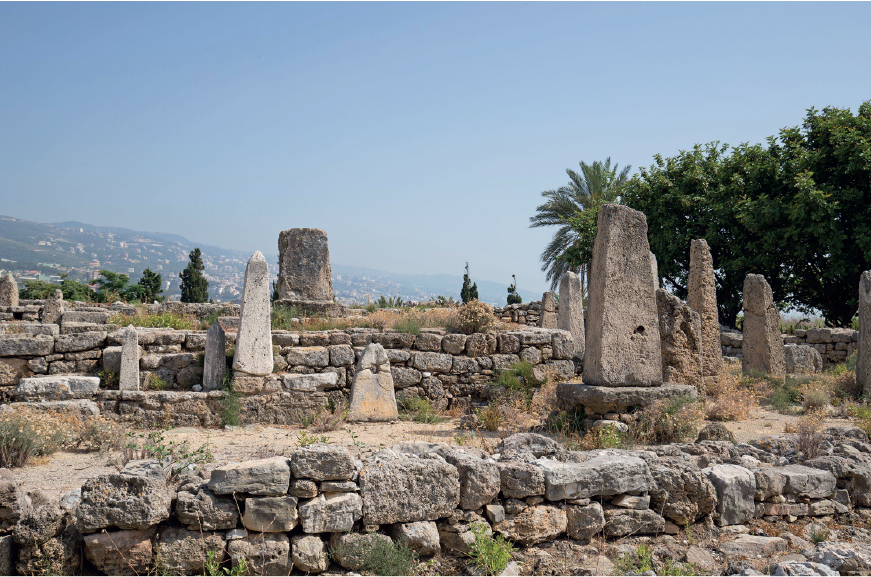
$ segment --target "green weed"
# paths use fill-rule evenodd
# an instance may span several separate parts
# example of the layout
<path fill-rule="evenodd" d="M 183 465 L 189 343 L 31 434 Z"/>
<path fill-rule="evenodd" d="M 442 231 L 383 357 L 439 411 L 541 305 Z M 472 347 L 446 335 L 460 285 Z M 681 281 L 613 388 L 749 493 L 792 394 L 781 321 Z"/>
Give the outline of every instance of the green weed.
<path fill-rule="evenodd" d="M 511 559 L 511 553 L 516 550 L 512 543 L 499 534 L 495 537 L 487 532 L 488 527 L 481 523 L 473 523 L 470 528 L 474 536 L 474 541 L 469 547 L 469 555 L 473 560 L 478 569 L 486 575 L 497 575 L 504 571 Z"/>
<path fill-rule="evenodd" d="M 428 398 L 412 397 L 407 397 L 398 400 L 398 406 L 400 414 L 400 418 L 404 420 L 409 420 L 421 423 L 431 424 L 443 422 L 447 419 L 438 411 L 433 407 L 431 402 Z"/>
<path fill-rule="evenodd" d="M 615 560 L 614 564 L 618 575 L 626 575 L 631 572 L 637 574 L 647 571 L 654 571 L 652 560 L 653 551 L 650 546 L 643 544 L 638 546 L 634 552 L 628 553 Z"/>

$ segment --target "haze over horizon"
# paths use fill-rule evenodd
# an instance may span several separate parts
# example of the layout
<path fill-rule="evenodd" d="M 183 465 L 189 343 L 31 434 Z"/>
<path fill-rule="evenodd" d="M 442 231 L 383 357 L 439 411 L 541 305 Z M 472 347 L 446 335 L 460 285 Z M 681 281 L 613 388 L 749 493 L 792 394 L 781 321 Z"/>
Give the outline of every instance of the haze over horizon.
<path fill-rule="evenodd" d="M 458 274 L 468 261 L 474 277 L 523 286 L 539 293 L 547 289 L 538 256 L 555 231 L 527 227 L 543 191 L 565 185 L 567 168 L 604 159 L 636 169 L 652 164 L 654 155 L 672 156 L 701 142 L 760 143 L 783 127 L 800 125 L 808 107 L 856 107 L 871 96 L 870 4 L 860 3 L 515 3 L 220 3 L 0 3 L 0 137 L 2 213 L 41 223 L 71 221 L 180 235 L 197 242 L 247 252 L 275 253 L 279 231 L 297 226 L 326 229 L 333 262 L 406 274 Z"/>

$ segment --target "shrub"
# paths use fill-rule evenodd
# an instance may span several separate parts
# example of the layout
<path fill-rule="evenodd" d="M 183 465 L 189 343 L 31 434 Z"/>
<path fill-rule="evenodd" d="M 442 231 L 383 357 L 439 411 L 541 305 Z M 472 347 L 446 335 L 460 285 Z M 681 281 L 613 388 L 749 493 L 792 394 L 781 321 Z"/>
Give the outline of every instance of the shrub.
<path fill-rule="evenodd" d="M 492 402 L 482 409 L 477 409 L 476 414 L 478 422 L 483 429 L 490 431 L 498 431 L 504 422 L 504 418 L 502 410 L 498 403 Z"/>
<path fill-rule="evenodd" d="M 100 379 L 100 387 L 106 389 L 114 389 L 119 386 L 120 374 L 109 369 L 103 369 L 98 372 L 97 375 Z"/>
<path fill-rule="evenodd" d="M 310 435 L 305 431 L 301 431 L 300 435 L 297 441 L 297 446 L 302 447 L 314 444 L 321 443 L 326 444 L 330 442 L 328 438 L 324 435 Z"/>
<path fill-rule="evenodd" d="M 222 385 L 222 390 L 224 394 L 221 400 L 221 416 L 225 425 L 236 426 L 240 425 L 240 419 L 241 409 L 239 401 L 243 395 L 237 391 L 232 390 L 230 383 L 232 383 L 232 374 L 228 371 L 225 375 Z"/>
<path fill-rule="evenodd" d="M 584 432 L 586 428 L 586 416 L 584 407 L 581 406 L 577 408 L 569 411 L 562 411 L 549 415 L 545 423 L 545 428 L 548 432 L 565 436 L 569 436 Z"/>
<path fill-rule="evenodd" d="M 346 559 L 352 559 L 360 564 L 361 570 L 374 575 L 390 576 L 405 575 L 417 575 L 418 571 L 416 554 L 404 541 L 393 542 L 379 538 L 362 538 L 346 541 L 337 547 L 339 554 Z"/>
<path fill-rule="evenodd" d="M 830 405 L 833 396 L 827 386 L 823 383 L 812 383 L 819 386 L 813 386 L 809 385 L 804 388 L 802 392 L 802 405 L 805 411 L 808 412 L 820 410 Z"/>
<path fill-rule="evenodd" d="M 821 454 L 821 447 L 823 439 L 822 428 L 824 422 L 824 418 L 822 414 L 817 412 L 811 412 L 800 419 L 795 431 L 798 436 L 797 442 L 799 451 L 803 454 L 805 460 L 813 459 Z"/>
<path fill-rule="evenodd" d="M 422 325 L 420 318 L 415 315 L 404 315 L 393 323 L 393 328 L 401 332 L 415 335 L 419 335 L 421 331 Z"/>
<path fill-rule="evenodd" d="M 330 398 L 327 409 L 319 409 L 315 414 L 312 422 L 311 427 L 314 432 L 320 433 L 333 431 L 339 429 L 345 421 L 348 413 L 343 403 L 336 403 Z"/>
<path fill-rule="evenodd" d="M 847 408 L 847 414 L 852 417 L 853 417 L 855 426 L 859 427 L 868 434 L 871 435 L 871 408 L 866 404 L 851 403 Z"/>
<path fill-rule="evenodd" d="M 474 540 L 469 547 L 469 555 L 473 560 L 478 569 L 486 575 L 498 575 L 504 571 L 511 559 L 511 553 L 516 550 L 511 542 L 505 539 L 502 535 L 498 535 L 494 538 L 492 534 L 488 534 L 488 527 L 481 523 L 472 523 L 470 529 L 474 536 Z"/>
<path fill-rule="evenodd" d="M 577 435 L 568 443 L 573 449 L 582 451 L 615 448 L 626 449 L 631 448 L 632 444 L 629 435 L 618 430 L 616 426 L 610 424 L 607 426 L 589 430 L 583 436 Z"/>
<path fill-rule="evenodd" d="M 167 382 L 160 377 L 153 373 L 149 373 L 145 381 L 145 388 L 150 390 L 154 390 L 161 391 L 166 389 L 168 385 Z"/>
<path fill-rule="evenodd" d="M 483 332 L 494 326 L 496 322 L 492 307 L 486 303 L 483 303 L 476 300 L 473 300 L 458 309 L 455 322 L 453 328 L 458 331 L 468 334 L 472 334 L 478 332 Z"/>
<path fill-rule="evenodd" d="M 127 432 L 127 441 L 123 449 L 123 464 L 134 460 L 149 459 L 157 459 L 163 467 L 164 475 L 167 479 L 173 479 L 183 472 L 196 470 L 203 464 L 214 460 L 209 445 L 205 443 L 194 449 L 187 440 L 181 442 L 169 441 L 165 439 L 164 430 L 157 428 L 153 428 L 140 432 Z"/>
<path fill-rule="evenodd" d="M 705 413 L 703 403 L 688 396 L 677 396 L 669 399 L 657 401 L 633 415 L 634 424 L 631 428 L 631 433 L 636 441 L 640 443 L 652 443 L 663 444 L 679 442 L 694 436 L 698 432 Z"/>
<path fill-rule="evenodd" d="M 653 552 L 652 548 L 647 545 L 643 544 L 638 546 L 635 551 L 626 554 L 615 560 L 615 567 L 618 575 L 637 574 L 647 571 L 653 571 L 653 561 L 652 563 Z"/>
<path fill-rule="evenodd" d="M 200 330 L 208 330 L 218 319 L 222 315 L 224 311 L 220 309 L 214 309 L 207 314 L 204 318 L 200 320 Z"/>
<path fill-rule="evenodd" d="M 414 397 L 405 397 L 398 400 L 398 407 L 400 414 L 400 418 L 404 420 L 410 420 L 421 423 L 432 424 L 442 422 L 447 418 L 433 407 L 432 403 L 428 398 Z"/>
<path fill-rule="evenodd" d="M 707 408 L 707 419 L 714 421 L 735 421 L 747 419 L 752 410 L 757 404 L 755 396 L 749 391 L 742 389 L 738 389 L 729 394 L 723 395 L 716 399 L 713 404 Z"/>

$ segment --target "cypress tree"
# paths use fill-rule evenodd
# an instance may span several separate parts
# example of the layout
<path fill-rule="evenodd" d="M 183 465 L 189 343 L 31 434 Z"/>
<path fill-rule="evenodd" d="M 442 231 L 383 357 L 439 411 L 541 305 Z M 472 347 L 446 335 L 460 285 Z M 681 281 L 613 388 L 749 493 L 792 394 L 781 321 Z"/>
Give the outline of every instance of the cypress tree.
<path fill-rule="evenodd" d="M 204 266 L 200 249 L 198 247 L 190 252 L 188 265 L 179 275 L 181 282 L 181 301 L 188 303 L 203 303 L 207 302 L 209 298 L 208 291 L 208 281 L 203 274 Z"/>
<path fill-rule="evenodd" d="M 460 295 L 463 303 L 466 304 L 473 300 L 478 300 L 478 291 L 476 283 L 471 283 L 469 275 L 469 266 L 467 261 L 465 268 L 465 273 L 463 279 L 463 284 Z"/>

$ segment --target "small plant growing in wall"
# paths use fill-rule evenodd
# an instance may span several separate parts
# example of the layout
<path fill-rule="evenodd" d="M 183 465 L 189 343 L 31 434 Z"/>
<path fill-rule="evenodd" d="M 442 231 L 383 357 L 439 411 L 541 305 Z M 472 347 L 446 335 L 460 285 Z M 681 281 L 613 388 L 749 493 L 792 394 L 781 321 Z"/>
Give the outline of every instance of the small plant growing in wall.
<path fill-rule="evenodd" d="M 503 535 L 498 535 L 494 538 L 492 534 L 488 534 L 488 527 L 481 523 L 473 523 L 470 528 L 474 536 L 474 541 L 469 547 L 469 554 L 477 568 L 486 575 L 497 575 L 504 571 L 511 559 L 511 553 L 516 550 L 512 543 L 505 539 Z"/>

